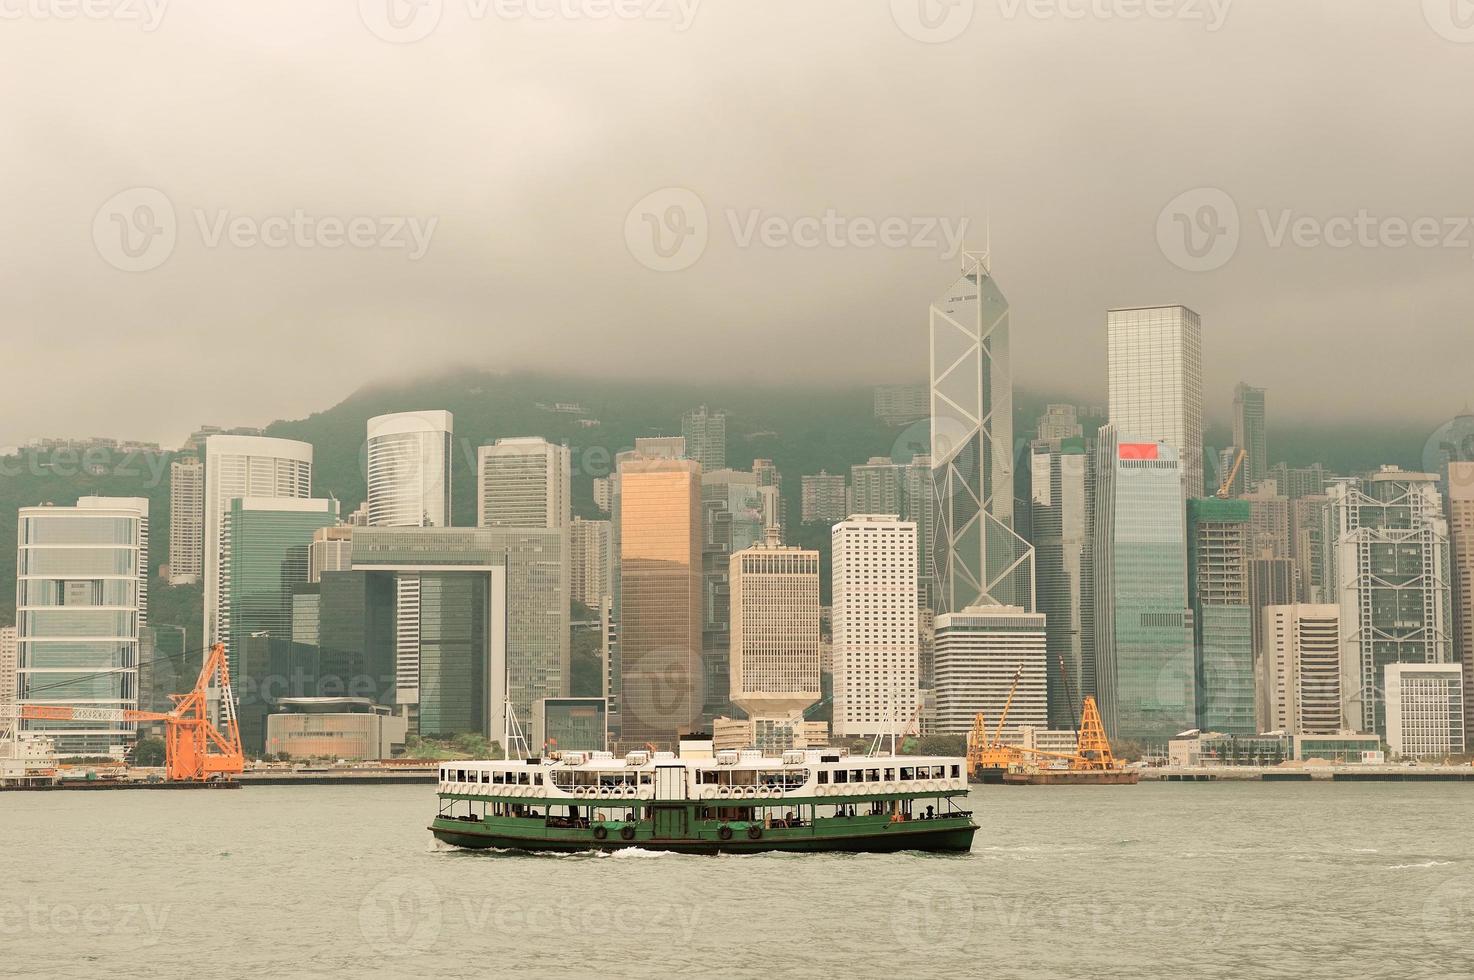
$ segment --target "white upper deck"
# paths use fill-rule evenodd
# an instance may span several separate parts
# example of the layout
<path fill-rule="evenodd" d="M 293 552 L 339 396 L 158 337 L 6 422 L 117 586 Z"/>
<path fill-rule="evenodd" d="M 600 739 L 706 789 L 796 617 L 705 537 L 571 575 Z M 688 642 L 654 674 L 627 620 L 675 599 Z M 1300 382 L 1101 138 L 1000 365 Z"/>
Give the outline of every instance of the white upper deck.
<path fill-rule="evenodd" d="M 440 765 L 439 790 L 443 794 L 508 797 L 518 796 L 563 802 L 598 802 L 642 799 L 709 801 L 875 796 L 894 794 L 916 796 L 967 791 L 965 762 L 962 758 L 922 756 L 849 756 L 825 750 L 793 750 L 775 758 L 749 751 L 721 751 L 704 758 L 678 757 L 674 753 L 636 751 L 619 758 L 608 752 L 564 752 L 556 757 L 524 760 L 447 762 Z"/>

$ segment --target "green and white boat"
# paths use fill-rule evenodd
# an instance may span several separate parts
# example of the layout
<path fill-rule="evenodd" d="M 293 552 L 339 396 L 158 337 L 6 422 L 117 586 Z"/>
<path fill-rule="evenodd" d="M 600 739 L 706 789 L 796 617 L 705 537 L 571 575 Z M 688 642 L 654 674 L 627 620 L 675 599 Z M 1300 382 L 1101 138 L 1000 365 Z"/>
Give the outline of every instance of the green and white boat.
<path fill-rule="evenodd" d="M 753 751 L 721 751 L 694 759 L 671 753 L 634 751 L 621 758 L 607 752 L 568 752 L 539 759 L 442 763 L 439 773 L 439 810 L 429 828 L 437 840 L 462 848 L 569 852 L 634 848 L 690 853 L 968 851 L 977 828 L 967 807 L 966 763 L 961 758 L 902 756 L 849 756 L 835 751 L 795 750 L 776 758 Z"/>

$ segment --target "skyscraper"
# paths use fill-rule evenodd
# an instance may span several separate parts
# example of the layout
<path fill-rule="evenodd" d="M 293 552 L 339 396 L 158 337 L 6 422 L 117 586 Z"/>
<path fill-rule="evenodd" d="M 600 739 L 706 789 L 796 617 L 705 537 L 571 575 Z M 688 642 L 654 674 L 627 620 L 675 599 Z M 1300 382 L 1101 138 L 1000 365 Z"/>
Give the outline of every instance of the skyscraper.
<path fill-rule="evenodd" d="M 686 441 L 688 458 L 700 463 L 704 471 L 720 470 L 726 468 L 726 426 L 727 418 L 725 413 L 708 411 L 706 405 L 685 413 L 682 419 L 682 435 Z"/>
<path fill-rule="evenodd" d="M 873 387 L 873 416 L 889 426 L 902 426 L 928 417 L 928 387 L 924 384 L 888 384 Z"/>
<path fill-rule="evenodd" d="M 1382 684 L 1388 663 L 1448 664 L 1454 657 L 1448 526 L 1435 474 L 1406 472 L 1390 465 L 1364 477 L 1339 481 L 1331 486 L 1326 510 L 1327 534 L 1326 596 L 1341 606 L 1343 694 L 1347 722 L 1386 737 Z"/>
<path fill-rule="evenodd" d="M 1474 462 L 1451 460 L 1447 465 L 1446 486 L 1446 500 L 1451 559 L 1452 606 L 1455 629 L 1454 656 L 1463 666 L 1465 710 L 1474 722 Z"/>
<path fill-rule="evenodd" d="M 73 507 L 21 507 L 18 520 L 16 700 L 23 704 L 57 703 L 137 710 L 140 631 L 147 624 L 149 567 L 147 498 L 81 497 Z M 26 721 L 26 730 L 52 732 L 63 755 L 103 754 L 113 747 L 131 744 L 136 734 L 134 722 Z"/>
<path fill-rule="evenodd" d="M 338 517 L 336 500 L 233 497 L 222 526 L 222 630 L 232 654 L 232 672 L 238 682 L 240 695 L 239 716 L 243 744 L 248 752 L 261 752 L 264 748 L 265 718 L 275 706 L 275 698 L 293 693 L 271 683 L 293 672 L 292 627 L 293 596 L 298 586 L 308 583 L 310 572 L 310 551 L 315 532 L 335 524 Z"/>
<path fill-rule="evenodd" d="M 16 701 L 18 652 L 17 637 L 17 628 L 13 626 L 0 627 L 0 705 L 12 704 Z"/>
<path fill-rule="evenodd" d="M 1093 542 L 1092 538 L 1095 485 L 1093 462 L 1083 439 L 1073 437 L 1051 442 L 1036 441 L 1032 448 L 1032 538 L 1036 554 L 1038 611 L 1046 616 L 1049 728 L 1073 728 L 1072 719 L 1077 719 L 1084 696 L 1095 693 Z"/>
<path fill-rule="evenodd" d="M 453 415 L 446 411 L 423 411 L 383 415 L 369 419 L 367 426 L 367 486 L 368 525 L 378 527 L 445 527 L 451 524 L 451 466 L 453 458 Z"/>
<path fill-rule="evenodd" d="M 1341 687 L 1341 667 L 1340 606 L 1320 604 L 1271 605 L 1264 610 L 1265 647 L 1259 658 L 1257 722 L 1260 731 L 1283 731 L 1292 734 L 1336 734 L 1345 728 Z"/>
<path fill-rule="evenodd" d="M 204 620 L 207 645 L 228 641 L 227 631 L 222 626 L 225 596 L 221 589 L 223 533 L 225 518 L 234 499 L 245 497 L 308 498 L 311 493 L 313 448 L 305 442 L 257 436 L 211 435 L 205 441 L 204 558 Z"/>
<path fill-rule="evenodd" d="M 1137 440 L 1165 442 L 1174 449 L 1182 465 L 1187 497 L 1204 495 L 1203 465 L 1204 405 L 1201 320 L 1198 314 L 1183 306 L 1160 307 L 1110 310 L 1107 319 L 1109 419 L 1120 434 Z"/>
<path fill-rule="evenodd" d="M 1128 441 L 1110 424 L 1098 433 L 1093 560 L 1095 577 L 1096 688 L 1104 725 L 1112 737 L 1160 742 L 1196 725 L 1196 697 L 1191 614 L 1188 608 L 1186 533 L 1181 470 L 1176 451 L 1166 443 Z"/>
<path fill-rule="evenodd" d="M 945 734 L 965 734 L 971 730 L 975 715 L 981 712 L 992 727 L 1000 724 L 1007 704 L 1006 731 L 1029 727 L 1042 731 L 1048 728 L 1045 615 L 1007 606 L 989 605 L 938 615 L 935 624 L 935 669 L 936 731 Z"/>
<path fill-rule="evenodd" d="M 1188 500 L 1189 596 L 1194 623 L 1198 729 L 1228 734 L 1255 734 L 1255 667 L 1249 573 L 1250 538 L 1250 506 L 1243 501 L 1208 498 Z"/>
<path fill-rule="evenodd" d="M 1012 381 L 1009 345 L 1009 305 L 988 270 L 986 255 L 966 252 L 963 275 L 930 308 L 931 445 L 930 460 L 933 470 L 932 562 L 936 612 L 951 612 L 985 601 L 1033 609 L 1033 550 L 1013 529 L 1013 466 Z"/>
<path fill-rule="evenodd" d="M 858 736 L 906 732 L 919 715 L 919 661 L 916 588 L 916 526 L 893 515 L 853 515 L 832 527 L 833 732 L 838 736 Z"/>
<path fill-rule="evenodd" d="M 197 457 L 188 457 L 172 462 L 170 470 L 170 507 L 169 570 L 168 580 L 170 585 L 183 585 L 199 582 L 203 572 L 204 493 L 204 465 Z"/>
<path fill-rule="evenodd" d="M 1246 453 L 1242 468 L 1249 486 L 1254 486 L 1267 477 L 1269 468 L 1266 432 L 1265 389 L 1250 386 L 1241 382 L 1235 388 L 1233 408 L 1233 423 L 1234 443 Z"/>
<path fill-rule="evenodd" d="M 730 685 L 729 670 L 731 600 L 730 587 L 730 559 L 733 554 L 765 540 L 769 528 L 776 528 L 778 499 L 775 488 L 758 486 L 756 474 L 725 469 L 702 471 L 702 596 L 703 664 L 706 674 L 703 687 L 706 699 L 703 714 L 704 722 L 726 712 Z"/>
<path fill-rule="evenodd" d="M 887 457 L 873 457 L 866 463 L 852 466 L 847 510 L 854 513 L 897 513 L 901 519 L 917 523 L 918 555 L 918 594 L 920 603 L 927 604 L 932 600 L 931 561 L 931 525 L 933 502 L 933 473 L 928 456 L 918 454 L 908 463 L 898 463 Z"/>
<path fill-rule="evenodd" d="M 731 611 L 730 640 L 730 699 L 752 719 L 789 719 L 820 699 L 819 552 L 780 545 L 773 537 L 730 555 Z"/>
<path fill-rule="evenodd" d="M 620 708 L 623 740 L 630 745 L 654 744 L 669 746 L 699 719 L 703 704 L 701 573 L 703 539 L 699 465 L 693 461 L 633 455 L 620 461 L 618 491 L 620 608 L 619 631 Z"/>
<path fill-rule="evenodd" d="M 567 445 L 556 445 L 540 437 L 499 439 L 494 445 L 480 447 L 478 455 L 478 526 L 564 528 L 571 521 L 571 454 Z"/>
<path fill-rule="evenodd" d="M 609 521 L 574 518 L 570 526 L 570 593 L 573 600 L 595 611 L 599 610 L 602 599 L 611 594 L 611 525 Z"/>
<path fill-rule="evenodd" d="M 1073 404 L 1049 404 L 1037 421 L 1037 438 L 1042 441 L 1051 442 L 1058 440 L 1083 437 L 1083 429 L 1078 420 L 1078 410 Z"/>

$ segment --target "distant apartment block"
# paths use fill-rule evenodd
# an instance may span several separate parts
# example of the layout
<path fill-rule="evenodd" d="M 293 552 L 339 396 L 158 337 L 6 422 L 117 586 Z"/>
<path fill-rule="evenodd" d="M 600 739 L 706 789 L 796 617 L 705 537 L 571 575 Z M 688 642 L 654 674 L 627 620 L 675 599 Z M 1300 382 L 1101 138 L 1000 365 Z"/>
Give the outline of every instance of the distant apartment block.
<path fill-rule="evenodd" d="M 170 528 L 168 581 L 171 586 L 198 583 L 203 576 L 204 508 L 204 465 L 198 458 L 190 457 L 172 462 L 170 470 Z"/>
<path fill-rule="evenodd" d="M 686 442 L 688 457 L 701 465 L 704 472 L 726 468 L 727 418 L 725 413 L 709 410 L 705 405 L 684 414 L 682 421 L 682 435 Z"/>
<path fill-rule="evenodd" d="M 864 736 L 914 730 L 920 711 L 919 687 L 920 674 L 916 590 L 916 524 L 902 521 L 894 515 L 854 515 L 832 527 L 833 732 L 838 736 Z"/>
<path fill-rule="evenodd" d="M 848 512 L 847 488 L 845 476 L 839 474 L 831 475 L 822 470 L 819 474 L 801 476 L 801 515 L 803 523 L 831 523 L 844 519 Z"/>
<path fill-rule="evenodd" d="M 1263 610 L 1265 646 L 1259 660 L 1257 684 L 1257 726 L 1260 732 L 1281 731 L 1291 734 L 1335 734 L 1346 729 L 1341 686 L 1340 606 L 1324 604 L 1272 605 Z"/>
<path fill-rule="evenodd" d="M 1389 663 L 1385 669 L 1386 742 L 1394 755 L 1409 758 L 1441 758 L 1464 753 L 1466 745 L 1464 722 L 1463 685 L 1460 665 L 1452 663 Z"/>
<path fill-rule="evenodd" d="M 918 383 L 881 385 L 873 388 L 873 416 L 890 426 L 901 426 L 930 417 L 929 385 Z"/>
<path fill-rule="evenodd" d="M 574 518 L 570 526 L 570 593 L 573 600 L 597 611 L 604 597 L 612 595 L 611 575 L 612 571 L 612 527 L 609 521 Z"/>
<path fill-rule="evenodd" d="M 17 628 L 13 626 L 0 627 L 0 705 L 15 703 L 17 686 Z"/>
<path fill-rule="evenodd" d="M 1071 404 L 1049 404 L 1037 421 L 1037 439 L 1047 442 L 1065 439 L 1077 439 L 1083 437 L 1083 428 L 1079 422 L 1077 408 Z"/>
<path fill-rule="evenodd" d="M 353 525 L 337 525 L 317 529 L 314 533 L 309 552 L 309 583 L 320 583 L 324 573 L 351 570 L 352 540 L 354 529 Z"/>

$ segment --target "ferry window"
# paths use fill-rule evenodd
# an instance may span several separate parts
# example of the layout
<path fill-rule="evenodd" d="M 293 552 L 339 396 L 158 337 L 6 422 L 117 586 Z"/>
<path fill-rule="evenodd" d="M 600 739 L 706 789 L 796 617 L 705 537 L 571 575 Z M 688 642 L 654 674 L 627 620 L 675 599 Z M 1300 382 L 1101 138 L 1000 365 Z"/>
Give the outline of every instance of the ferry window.
<path fill-rule="evenodd" d="M 490 773 L 486 771 L 481 771 L 480 776 L 480 783 L 489 783 L 490 779 Z"/>
<path fill-rule="evenodd" d="M 848 783 L 848 772 L 844 770 L 835 770 L 833 774 L 835 784 Z"/>
<path fill-rule="evenodd" d="M 864 782 L 864 770 L 853 770 L 851 773 L 851 781 L 857 783 Z"/>
<path fill-rule="evenodd" d="M 535 785 L 543 785 L 543 773 L 539 771 L 539 772 L 533 774 L 533 781 Z"/>
<path fill-rule="evenodd" d="M 900 776 L 901 780 L 906 781 L 911 781 L 914 777 L 914 769 L 909 767 L 902 767 L 900 771 L 901 775 Z"/>
<path fill-rule="evenodd" d="M 829 780 L 829 772 L 826 770 L 822 770 L 818 772 L 817 784 L 828 784 Z"/>
<path fill-rule="evenodd" d="M 457 782 L 465 782 L 465 770 L 457 770 Z"/>
<path fill-rule="evenodd" d="M 955 779 L 960 777 L 960 767 L 954 764 L 951 768 L 951 778 Z"/>
<path fill-rule="evenodd" d="M 895 781 L 895 768 L 886 768 L 884 771 L 885 775 L 884 777 L 886 781 Z"/>
<path fill-rule="evenodd" d="M 867 781 L 874 782 L 880 780 L 879 770 L 873 769 L 867 771 L 866 776 Z"/>

